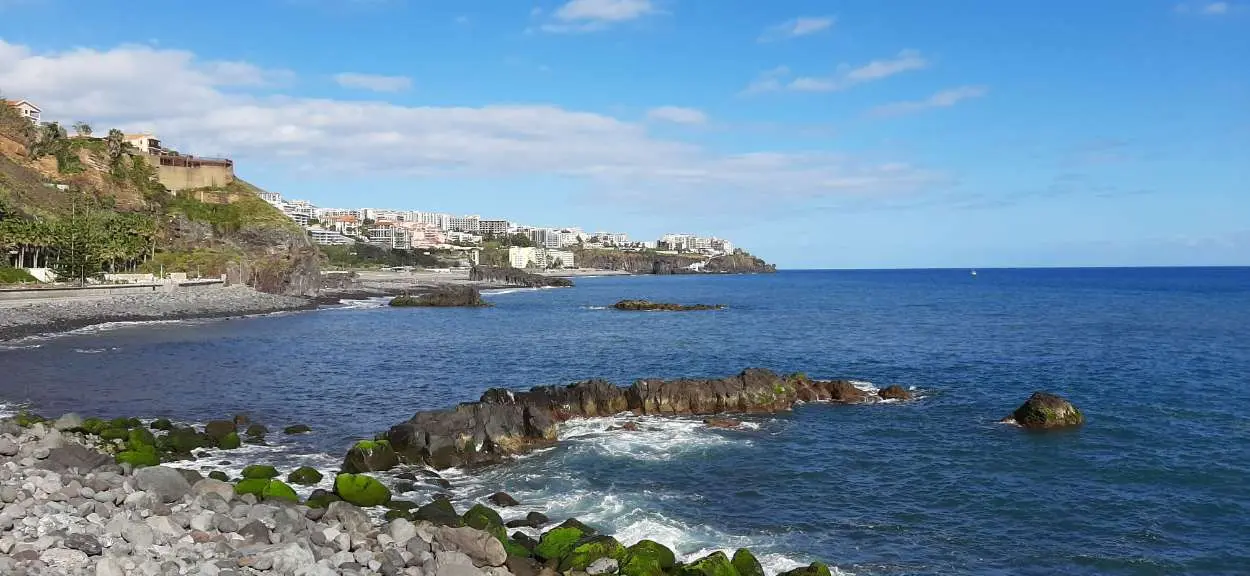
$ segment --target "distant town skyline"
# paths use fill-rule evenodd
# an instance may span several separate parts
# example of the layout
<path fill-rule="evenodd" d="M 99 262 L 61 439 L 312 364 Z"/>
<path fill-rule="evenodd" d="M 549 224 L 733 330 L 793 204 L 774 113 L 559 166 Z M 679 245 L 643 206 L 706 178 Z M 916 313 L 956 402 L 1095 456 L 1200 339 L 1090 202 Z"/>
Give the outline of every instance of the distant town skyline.
<path fill-rule="evenodd" d="M 678 230 L 725 237 L 783 268 L 854 268 L 1145 265 L 1250 265 L 1250 76 L 1243 57 L 1250 52 L 1250 2 L 1118 0 L 1037 4 L 968 0 L 957 10 L 940 3 L 845 1 L 542 0 L 528 3 L 317 0 L 264 0 L 248 5 L 248 14 L 164 3 L 158 9 L 117 11 L 107 5 L 69 0 L 0 2 L 0 95 L 36 104 L 42 120 L 152 133 L 180 152 L 232 158 L 238 175 L 268 190 L 327 206 L 387 206 L 499 216 L 528 223 L 576 223 L 588 230 L 623 230 L 642 239 Z"/>

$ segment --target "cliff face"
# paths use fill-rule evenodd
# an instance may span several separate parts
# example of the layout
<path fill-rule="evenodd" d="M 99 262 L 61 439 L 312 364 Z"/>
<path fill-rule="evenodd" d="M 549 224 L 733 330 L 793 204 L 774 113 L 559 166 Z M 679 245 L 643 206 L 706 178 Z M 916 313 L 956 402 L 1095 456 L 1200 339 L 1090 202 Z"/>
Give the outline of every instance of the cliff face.
<path fill-rule="evenodd" d="M 568 287 L 573 286 L 573 282 L 564 278 L 549 277 L 530 273 L 513 268 L 486 266 L 475 266 L 471 269 L 469 278 L 471 281 L 501 284 L 511 286 L 540 287 Z"/>
<path fill-rule="evenodd" d="M 775 266 L 745 252 L 741 252 L 709 259 L 703 256 L 662 254 L 639 252 L 626 252 L 611 250 L 585 249 L 576 251 L 576 261 L 580 267 L 624 271 L 636 274 L 681 274 L 700 273 L 689 269 L 692 264 L 706 261 L 701 273 L 771 273 L 777 271 Z"/>
<path fill-rule="evenodd" d="M 63 237 L 75 230 L 74 248 L 79 254 L 94 250 L 102 271 L 185 272 L 207 276 L 226 275 L 229 282 L 246 284 L 264 292 L 296 296 L 315 296 L 319 285 L 319 252 L 299 226 L 259 197 L 261 190 L 239 179 L 220 187 L 190 190 L 172 194 L 161 185 L 152 166 L 132 150 L 110 149 L 109 141 L 101 138 L 70 138 L 46 127 L 35 128 L 22 118 L 12 118 L 7 105 L 0 101 L 0 250 L 12 247 L 25 255 L 25 266 L 46 267 L 50 254 L 65 253 Z M 41 235 L 11 233 L 29 225 L 48 232 Z M 121 255 L 113 241 L 120 235 L 126 236 Z M 40 252 L 44 258 L 28 256 Z"/>

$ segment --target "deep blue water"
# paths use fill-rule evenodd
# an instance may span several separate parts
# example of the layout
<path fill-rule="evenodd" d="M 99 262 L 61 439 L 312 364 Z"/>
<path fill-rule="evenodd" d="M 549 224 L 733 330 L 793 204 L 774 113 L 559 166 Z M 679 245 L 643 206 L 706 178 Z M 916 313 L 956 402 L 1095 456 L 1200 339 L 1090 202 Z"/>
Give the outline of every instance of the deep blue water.
<path fill-rule="evenodd" d="M 692 421 L 649 421 L 640 433 L 608 432 L 606 420 L 570 425 L 561 447 L 473 476 L 450 474 L 461 503 L 505 488 L 525 504 L 508 516 L 536 509 L 599 523 L 627 542 L 647 536 L 674 545 L 685 555 L 750 544 L 773 570 L 818 558 L 856 574 L 1247 574 L 1250 563 L 1250 269 L 1055 269 L 1047 270 L 982 270 L 975 279 L 962 270 L 785 272 L 769 276 L 583 278 L 576 288 L 489 295 L 497 307 L 477 310 L 354 308 L 236 320 L 119 327 L 29 342 L 0 353 L 0 400 L 30 403 L 45 413 L 162 416 L 199 421 L 245 411 L 274 426 L 299 421 L 314 426 L 316 433 L 199 464 L 237 469 L 247 460 L 311 461 L 330 467 L 352 439 L 371 436 L 417 411 L 475 399 L 489 386 L 524 387 L 602 376 L 622 384 L 641 377 L 724 376 L 752 366 L 915 388 L 919 401 L 857 406 L 806 405 L 787 415 L 751 420 L 757 429 L 713 432 Z M 1086 412 L 1087 425 L 1077 431 L 1034 434 L 996 423 L 1036 389 L 1064 394 Z M 628 314 L 600 308 L 624 297 L 728 304 L 719 312 Z"/>

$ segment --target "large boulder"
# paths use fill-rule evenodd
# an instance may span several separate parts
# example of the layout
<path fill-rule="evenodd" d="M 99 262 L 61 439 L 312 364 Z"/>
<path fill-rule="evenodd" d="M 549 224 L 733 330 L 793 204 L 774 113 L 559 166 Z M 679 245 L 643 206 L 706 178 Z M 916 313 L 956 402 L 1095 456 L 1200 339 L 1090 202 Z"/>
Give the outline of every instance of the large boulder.
<path fill-rule="evenodd" d="M 907 400 L 913 399 L 913 394 L 898 384 L 887 386 L 887 387 L 878 391 L 878 396 L 882 399 Z"/>
<path fill-rule="evenodd" d="M 718 551 L 695 561 L 683 567 L 679 573 L 683 576 L 738 576 L 737 570 L 735 569 L 730 560 L 723 552 Z"/>
<path fill-rule="evenodd" d="M 219 442 L 231 433 L 237 434 L 237 423 L 233 420 L 215 420 L 209 422 L 205 425 L 204 432 L 215 441 Z"/>
<path fill-rule="evenodd" d="M 191 490 L 191 486 L 182 474 L 177 469 L 161 466 L 151 466 L 134 471 L 134 481 L 136 488 L 158 496 L 162 502 L 169 503 L 178 501 Z"/>
<path fill-rule="evenodd" d="M 342 472 L 353 473 L 386 471 L 398 465 L 399 461 L 388 440 L 361 440 L 354 445 L 347 454 L 342 468 Z"/>
<path fill-rule="evenodd" d="M 497 538 L 501 542 L 507 542 L 507 533 L 502 519 L 498 513 L 492 509 L 481 504 L 476 504 L 468 510 L 463 517 L 465 525 L 489 533 Z"/>
<path fill-rule="evenodd" d="M 429 503 L 418 508 L 414 515 L 414 519 L 429 522 L 436 525 L 457 526 L 462 526 L 464 522 L 460 515 L 456 511 L 450 501 L 442 498 L 436 498 Z"/>
<path fill-rule="evenodd" d="M 303 485 L 312 485 L 318 483 L 323 479 L 323 475 L 315 469 L 307 466 L 302 466 L 291 472 L 288 476 L 287 481 L 291 483 Z"/>
<path fill-rule="evenodd" d="M 470 558 L 475 566 L 481 567 L 490 566 L 503 566 L 508 556 L 500 539 L 491 534 L 475 528 L 465 527 L 438 526 L 436 530 L 436 540 L 446 549 L 461 552 Z"/>
<path fill-rule="evenodd" d="M 753 553 L 746 548 L 737 550 L 731 560 L 732 565 L 740 576 L 766 576 L 760 563 Z"/>
<path fill-rule="evenodd" d="M 675 565 L 676 559 L 672 550 L 662 544 L 649 540 L 642 540 L 627 548 L 624 560 L 620 564 L 620 573 L 626 576 L 660 576 L 666 573 Z"/>
<path fill-rule="evenodd" d="M 808 566 L 797 568 L 778 574 L 778 576 L 831 576 L 830 568 L 826 564 L 819 562 L 814 562 Z"/>
<path fill-rule="evenodd" d="M 343 473 L 335 477 L 334 492 L 345 501 L 354 505 L 362 507 L 369 507 L 383 505 L 391 500 L 391 492 L 387 487 L 377 480 L 367 475 Z"/>
<path fill-rule="evenodd" d="M 1009 420 L 1013 420 L 1019 426 L 1029 429 L 1048 429 L 1079 426 L 1084 422 L 1083 414 L 1067 400 L 1059 396 L 1045 392 L 1035 392 L 1025 403 L 1015 410 Z"/>
<path fill-rule="evenodd" d="M 544 533 L 541 537 L 538 546 L 534 548 L 534 553 L 538 558 L 549 561 L 560 561 L 570 553 L 580 540 L 592 534 L 592 531 L 586 530 L 581 526 L 566 522 Z"/>
<path fill-rule="evenodd" d="M 45 469 L 60 473 L 75 469 L 82 475 L 98 467 L 113 463 L 113 459 L 106 454 L 93 450 L 75 442 L 70 442 L 60 447 L 51 449 L 47 458 L 39 462 L 39 466 Z"/>
<path fill-rule="evenodd" d="M 610 536 L 592 536 L 578 541 L 560 563 L 560 572 L 579 571 L 584 571 L 598 560 L 609 558 L 619 562 L 625 559 L 626 549 L 614 538 Z"/>

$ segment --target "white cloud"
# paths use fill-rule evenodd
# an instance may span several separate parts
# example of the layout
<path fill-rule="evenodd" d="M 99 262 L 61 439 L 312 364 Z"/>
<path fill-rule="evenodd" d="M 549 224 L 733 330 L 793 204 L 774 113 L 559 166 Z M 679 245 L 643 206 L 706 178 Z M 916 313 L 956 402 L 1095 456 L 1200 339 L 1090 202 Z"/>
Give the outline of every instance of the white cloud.
<path fill-rule="evenodd" d="M 672 106 L 663 106 L 649 110 L 647 115 L 648 119 L 675 123 L 679 124 L 698 125 L 705 124 L 708 119 L 705 113 L 697 109 Z"/>
<path fill-rule="evenodd" d="M 879 106 L 871 110 L 870 114 L 876 116 L 898 116 L 935 108 L 951 107 L 964 100 L 982 97 L 988 93 L 988 88 L 981 86 L 964 86 L 938 92 L 925 99 L 917 101 L 900 102 Z"/>
<path fill-rule="evenodd" d="M 266 71 L 241 63 L 204 62 L 188 52 L 128 46 L 103 51 L 84 49 L 42 54 L 0 40 L 0 91 L 39 103 L 48 119 L 89 121 L 94 126 L 153 131 L 166 143 L 187 153 L 230 155 L 246 177 L 249 166 L 261 165 L 365 177 L 424 174 L 513 177 L 544 175 L 585 181 L 604 196 L 685 194 L 686 198 L 705 201 L 714 194 L 726 204 L 897 192 L 916 190 L 939 177 L 932 172 L 883 159 L 861 158 L 823 151 L 805 153 L 756 151 L 728 154 L 687 142 L 659 138 L 649 133 L 646 124 L 629 122 L 605 114 L 572 110 L 549 104 L 521 104 L 474 106 L 406 106 L 377 101 L 368 102 L 300 97 L 242 82 L 268 78 Z M 668 113 L 666 117 L 693 120 L 698 116 Z"/>
<path fill-rule="evenodd" d="M 410 78 L 403 76 L 391 76 L 356 73 L 339 73 L 334 78 L 336 83 L 345 88 L 363 89 L 378 92 L 398 92 L 408 90 L 413 86 Z"/>
<path fill-rule="evenodd" d="M 799 17 L 770 27 L 759 37 L 758 42 L 769 42 L 805 36 L 829 29 L 836 22 L 834 17 L 824 16 L 826 17 Z"/>
<path fill-rule="evenodd" d="M 558 33 L 569 33 L 590 32 L 605 29 L 611 25 L 637 19 L 657 11 L 650 0 L 571 0 L 555 10 L 552 15 L 553 21 L 543 25 L 542 31 Z M 537 11 L 531 15 L 538 15 Z"/>
<path fill-rule="evenodd" d="M 787 67 L 780 67 L 764 72 L 749 84 L 744 92 L 749 94 L 785 90 L 807 92 L 827 92 L 843 90 L 856 85 L 884 79 L 904 72 L 926 68 L 929 62 L 916 50 L 902 50 L 893 58 L 873 61 L 857 67 L 841 66 L 837 74 L 829 76 L 801 76 L 785 81 L 791 72 Z"/>

